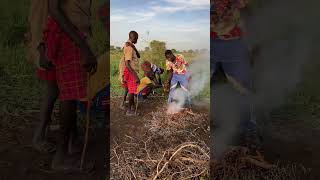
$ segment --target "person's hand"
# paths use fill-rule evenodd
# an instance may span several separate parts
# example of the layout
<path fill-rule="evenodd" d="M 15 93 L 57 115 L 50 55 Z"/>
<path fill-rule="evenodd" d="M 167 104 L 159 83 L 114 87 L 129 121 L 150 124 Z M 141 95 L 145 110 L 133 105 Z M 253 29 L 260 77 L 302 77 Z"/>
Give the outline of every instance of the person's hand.
<path fill-rule="evenodd" d="M 160 74 L 163 74 L 164 73 L 164 69 L 162 68 L 160 68 Z"/>
<path fill-rule="evenodd" d="M 136 84 L 140 84 L 140 80 L 138 76 L 136 76 Z"/>
<path fill-rule="evenodd" d="M 48 59 L 44 54 L 40 54 L 39 61 L 39 66 L 44 69 L 47 70 L 51 70 L 54 66 Z"/>
<path fill-rule="evenodd" d="M 39 43 L 41 44 L 37 47 L 39 54 L 39 66 L 44 69 L 47 70 L 49 70 L 53 68 L 54 67 L 52 63 L 52 62 L 49 61 L 45 53 L 45 47 L 43 43 Z"/>
<path fill-rule="evenodd" d="M 136 79 L 136 84 L 140 84 L 140 79 Z"/>
<path fill-rule="evenodd" d="M 123 79 L 121 79 L 121 84 L 126 84 L 126 81 Z"/>
<path fill-rule="evenodd" d="M 169 92 L 170 88 L 170 83 L 169 82 L 165 82 L 163 86 L 164 90 L 165 93 Z"/>
<path fill-rule="evenodd" d="M 91 75 L 93 75 L 97 70 L 97 60 L 95 55 L 94 57 L 94 54 L 89 50 L 86 52 L 85 53 L 84 61 L 82 65 L 83 67 L 86 71 L 87 72 Z"/>

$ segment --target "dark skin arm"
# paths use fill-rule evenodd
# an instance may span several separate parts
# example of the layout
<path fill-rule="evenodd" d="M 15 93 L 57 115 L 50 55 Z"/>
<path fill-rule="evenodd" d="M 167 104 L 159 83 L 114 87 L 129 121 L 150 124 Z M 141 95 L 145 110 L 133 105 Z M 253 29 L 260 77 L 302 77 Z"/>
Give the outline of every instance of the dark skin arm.
<path fill-rule="evenodd" d="M 167 78 L 166 84 L 170 84 L 173 74 L 173 70 L 172 69 L 167 71 L 168 75 L 168 80 Z"/>
<path fill-rule="evenodd" d="M 50 15 L 54 18 L 59 25 L 60 27 L 71 39 L 81 50 L 83 54 L 85 59 L 84 60 L 83 66 L 86 70 L 88 73 L 92 74 L 96 72 L 97 62 L 95 55 L 94 55 L 86 41 L 80 36 L 77 30 L 77 29 L 66 16 L 62 10 L 61 7 L 61 3 L 65 0 L 49 0 L 49 11 Z"/>
<path fill-rule="evenodd" d="M 137 74 L 133 69 L 130 64 L 130 60 L 126 60 L 125 64 L 128 69 L 131 73 L 135 75 L 136 79 L 136 82 L 137 84 L 141 82 L 140 81 L 139 78 Z"/>

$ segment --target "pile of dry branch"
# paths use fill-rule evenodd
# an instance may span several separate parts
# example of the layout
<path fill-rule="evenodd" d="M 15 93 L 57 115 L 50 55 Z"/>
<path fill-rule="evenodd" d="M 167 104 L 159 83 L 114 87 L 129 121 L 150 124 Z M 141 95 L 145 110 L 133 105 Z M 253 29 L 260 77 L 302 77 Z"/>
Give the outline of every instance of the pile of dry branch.
<path fill-rule="evenodd" d="M 253 153 L 242 147 L 235 147 L 231 149 L 224 154 L 223 158 L 218 161 L 212 160 L 210 165 L 210 153 L 209 142 L 210 138 L 209 121 L 208 113 L 195 113 L 188 109 L 184 109 L 182 112 L 172 115 L 168 115 L 165 108 L 160 108 L 153 112 L 144 116 L 145 125 L 148 130 L 143 136 L 136 138 L 128 136 L 123 140 L 114 140 L 111 152 L 111 179 L 117 180 L 136 179 L 199 179 L 199 177 L 206 177 L 206 180 L 211 175 L 210 179 L 217 180 L 227 180 L 231 179 L 238 180 L 254 180 L 258 179 L 269 180 L 285 180 L 289 179 L 296 180 L 307 175 L 309 171 L 298 165 L 285 166 L 275 165 L 267 163 L 259 152 Z"/>
<path fill-rule="evenodd" d="M 278 164 L 274 165 L 267 162 L 265 160 L 261 153 L 257 152 L 254 153 L 243 147 L 233 147 L 223 155 L 223 159 L 217 160 L 218 161 L 211 160 L 211 179 L 216 180 L 227 180 L 231 179 L 238 180 L 261 180 L 259 179 L 268 180 L 297 180 L 308 179 L 310 171 L 299 165 L 290 165 L 282 166 Z"/>
<path fill-rule="evenodd" d="M 194 113 L 188 109 L 174 115 L 166 115 L 166 108 L 159 108 L 158 110 L 149 114 L 144 117 L 148 131 L 144 136 L 137 138 L 126 136 L 126 140 L 120 142 L 122 143 L 114 142 L 111 154 L 111 179 L 191 179 L 194 177 L 208 177 L 209 171 L 209 162 L 210 158 L 208 145 L 209 139 L 209 127 L 208 114 Z"/>

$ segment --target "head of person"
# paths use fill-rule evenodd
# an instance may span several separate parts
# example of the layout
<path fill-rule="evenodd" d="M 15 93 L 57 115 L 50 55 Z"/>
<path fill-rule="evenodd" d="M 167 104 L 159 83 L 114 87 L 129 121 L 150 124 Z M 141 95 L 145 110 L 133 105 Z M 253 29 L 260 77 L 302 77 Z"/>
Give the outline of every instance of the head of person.
<path fill-rule="evenodd" d="M 155 79 L 155 75 L 153 71 L 151 70 L 146 72 L 145 71 L 145 76 L 149 78 L 150 80 L 154 80 Z"/>
<path fill-rule="evenodd" d="M 166 50 L 165 53 L 165 58 L 169 61 L 173 62 L 175 59 L 176 58 L 171 50 Z"/>
<path fill-rule="evenodd" d="M 163 74 L 164 73 L 164 69 L 163 68 L 159 68 L 159 74 Z"/>
<path fill-rule="evenodd" d="M 152 64 L 148 61 L 144 61 L 141 65 L 141 69 L 145 72 L 151 71 L 152 70 L 151 65 Z"/>
<path fill-rule="evenodd" d="M 136 44 L 138 40 L 138 33 L 135 31 L 130 31 L 129 34 L 129 40 L 134 44 Z"/>

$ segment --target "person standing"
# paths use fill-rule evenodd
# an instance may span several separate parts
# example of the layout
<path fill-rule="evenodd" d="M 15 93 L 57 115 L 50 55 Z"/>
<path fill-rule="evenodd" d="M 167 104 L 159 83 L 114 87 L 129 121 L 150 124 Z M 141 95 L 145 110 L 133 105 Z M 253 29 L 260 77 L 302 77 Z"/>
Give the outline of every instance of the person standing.
<path fill-rule="evenodd" d="M 179 83 L 180 86 L 186 93 L 188 97 L 187 98 L 188 103 L 191 104 L 191 99 L 189 89 L 189 85 L 190 75 L 187 69 L 189 65 L 189 63 L 184 59 L 182 55 L 174 55 L 172 51 L 171 50 L 167 50 L 165 51 L 166 65 L 166 69 L 168 73 L 168 78 L 166 83 L 167 85 L 165 86 L 169 87 L 169 92 L 168 103 L 169 103 L 173 102 L 174 98 L 174 93 Z"/>
<path fill-rule="evenodd" d="M 28 20 L 29 25 L 28 40 L 28 61 L 34 64 L 36 68 L 36 73 L 38 77 L 44 84 L 45 88 L 42 92 L 42 95 L 40 109 L 40 122 L 38 126 L 35 130 L 33 138 L 33 147 L 37 150 L 41 152 L 48 153 L 55 151 L 55 145 L 47 141 L 47 137 L 46 136 L 49 124 L 51 121 L 51 115 L 53 111 L 54 105 L 58 97 L 58 87 L 56 81 L 56 76 L 54 67 L 52 63 L 47 59 L 46 54 L 45 46 L 43 40 L 43 31 L 45 27 L 48 14 L 48 0 L 31 0 L 29 15 Z"/>
<path fill-rule="evenodd" d="M 73 145 L 78 136 L 77 131 L 77 120 L 76 113 L 78 100 L 82 100 L 87 98 L 87 81 L 90 75 L 94 74 L 97 68 L 97 62 L 96 57 L 91 50 L 86 40 L 91 34 L 91 10 L 91 0 L 48 0 L 49 14 L 46 27 L 44 33 L 44 42 L 48 59 L 55 67 L 56 79 L 59 91 L 60 109 L 60 118 L 59 122 L 60 128 L 57 143 L 57 150 L 52 162 L 52 169 L 66 171 L 80 171 L 80 156 L 72 156 L 69 147 Z"/>
<path fill-rule="evenodd" d="M 221 67 L 228 80 L 237 91 L 237 101 L 233 103 L 238 105 L 238 109 L 240 113 L 237 119 L 236 131 L 235 140 L 233 142 L 234 145 L 242 145 L 254 149 L 259 147 L 259 140 L 257 134 L 257 130 L 256 123 L 252 116 L 252 103 L 249 101 L 252 93 L 252 83 L 250 59 L 248 44 L 244 41 L 245 33 L 243 28 L 243 24 L 241 24 L 241 12 L 248 4 L 247 0 L 215 0 L 211 2 L 211 60 L 210 64 L 211 74 L 213 81 L 212 86 L 213 92 L 217 85 L 214 79 L 215 74 L 218 67 Z M 217 129 L 220 128 L 221 120 L 215 118 L 215 125 Z M 219 94 L 215 95 L 219 97 Z"/>
<path fill-rule="evenodd" d="M 124 44 L 123 51 L 123 56 L 120 62 L 119 66 L 120 78 L 122 79 L 122 83 L 125 84 L 125 91 L 129 94 L 128 98 L 129 102 L 126 112 L 127 117 L 128 116 L 135 116 L 137 115 L 134 110 L 134 107 L 135 103 L 134 98 L 137 92 L 137 88 L 140 81 L 138 74 L 139 72 L 139 61 L 140 55 L 135 46 L 138 40 L 138 33 L 135 31 L 130 31 L 129 33 L 129 37 L 128 41 Z M 124 101 L 125 101 L 126 93 L 125 93 L 124 97 Z"/>

